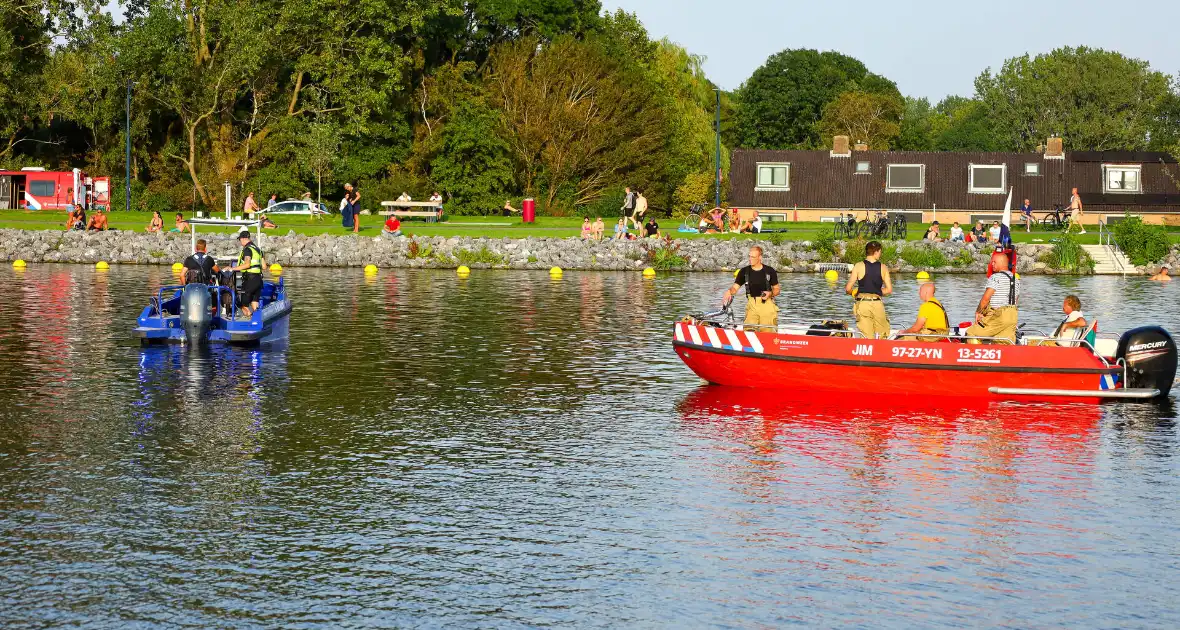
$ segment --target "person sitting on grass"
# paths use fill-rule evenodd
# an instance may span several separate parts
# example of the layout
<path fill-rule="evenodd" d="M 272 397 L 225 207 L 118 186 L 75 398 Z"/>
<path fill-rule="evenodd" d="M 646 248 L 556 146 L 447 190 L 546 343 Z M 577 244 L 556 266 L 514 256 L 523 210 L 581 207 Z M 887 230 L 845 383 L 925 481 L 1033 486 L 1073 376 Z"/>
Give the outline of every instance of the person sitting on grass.
<path fill-rule="evenodd" d="M 662 235 L 656 218 L 652 216 L 643 227 L 644 233 L 644 237 L 651 238 L 661 237 Z"/>
<path fill-rule="evenodd" d="M 588 217 L 585 217 L 583 223 L 581 227 L 581 231 L 580 235 L 582 239 L 587 240 L 592 238 L 593 234 L 593 227 Z"/>
<path fill-rule="evenodd" d="M 109 230 L 108 217 L 100 206 L 91 218 L 86 227 L 87 231 L 104 231 Z"/>
<path fill-rule="evenodd" d="M 965 239 L 963 231 L 958 221 L 954 222 L 950 232 L 950 241 L 955 242 L 964 242 Z"/>
<path fill-rule="evenodd" d="M 719 233 L 724 231 L 724 215 L 722 209 L 719 207 L 715 207 L 710 213 L 706 228 L 704 231 L 707 233 Z"/>
<path fill-rule="evenodd" d="M 1171 278 L 1169 274 L 1170 265 L 1165 263 L 1161 267 L 1158 273 L 1150 277 L 1150 280 L 1158 282 L 1166 283 L 1171 281 Z"/>
<path fill-rule="evenodd" d="M 161 232 L 163 229 L 163 222 L 162 217 L 159 211 L 153 211 L 153 216 L 149 224 L 146 228 L 146 232 Z"/>
<path fill-rule="evenodd" d="M 946 312 L 943 306 L 935 296 L 936 289 L 933 282 L 926 282 L 919 286 L 919 296 L 922 302 L 914 324 L 908 329 L 901 331 L 901 340 L 932 342 L 942 340 L 949 332 L 949 324 Z"/>
<path fill-rule="evenodd" d="M 510 217 L 514 214 L 518 214 L 522 213 L 522 211 L 513 207 L 511 204 L 510 200 L 506 200 L 504 205 L 502 209 L 502 216 Z"/>
<path fill-rule="evenodd" d="M 731 233 L 740 233 L 741 229 L 741 224 L 740 215 L 736 209 L 730 209 L 727 211 L 728 217 L 728 231 Z"/>
<path fill-rule="evenodd" d="M 761 219 L 758 213 L 755 209 L 750 220 L 743 220 L 739 229 L 739 233 L 757 233 L 761 231 Z"/>
<path fill-rule="evenodd" d="M 275 229 L 278 227 L 267 215 L 263 214 L 260 217 L 261 223 L 261 227 L 265 229 Z"/>
<path fill-rule="evenodd" d="M 617 240 L 629 240 L 634 237 L 629 233 L 625 218 L 621 216 L 614 229 L 614 238 Z"/>
<path fill-rule="evenodd" d="M 394 215 L 390 215 L 387 219 L 383 226 L 382 233 L 387 236 L 396 237 L 402 236 L 401 227 L 401 223 L 398 217 Z"/>
<path fill-rule="evenodd" d="M 1000 241 L 1001 232 L 1000 221 L 994 221 L 989 231 L 989 242 L 996 243 L 998 244 Z"/>
<path fill-rule="evenodd" d="M 988 232 L 984 229 L 982 220 L 978 220 L 971 232 L 972 239 L 976 242 L 982 243 L 987 241 Z"/>
<path fill-rule="evenodd" d="M 603 240 L 605 236 L 605 225 L 601 217 L 597 217 L 592 226 L 592 231 L 594 240 Z"/>
<path fill-rule="evenodd" d="M 184 220 L 182 213 L 178 212 L 175 216 L 175 227 L 169 231 L 174 232 L 183 233 L 190 230 L 190 226 L 187 221 Z"/>
<path fill-rule="evenodd" d="M 924 240 L 935 242 L 942 242 L 943 240 L 940 234 L 940 225 L 938 221 L 933 221 L 930 226 L 924 237 Z"/>
<path fill-rule="evenodd" d="M 84 210 L 80 204 L 74 204 L 71 210 L 66 223 L 66 230 L 84 230 L 87 226 L 86 215 Z"/>

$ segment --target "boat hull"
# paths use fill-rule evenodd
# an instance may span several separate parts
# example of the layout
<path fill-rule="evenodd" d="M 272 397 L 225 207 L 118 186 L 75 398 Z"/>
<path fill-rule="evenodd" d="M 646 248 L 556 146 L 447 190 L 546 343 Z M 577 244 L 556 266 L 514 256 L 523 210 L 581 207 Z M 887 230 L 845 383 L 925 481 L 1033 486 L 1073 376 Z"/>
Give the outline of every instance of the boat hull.
<path fill-rule="evenodd" d="M 267 305 L 264 309 L 249 319 L 231 319 L 215 318 L 205 341 L 212 344 L 253 345 L 268 344 L 288 339 L 289 317 L 292 308 L 290 302 L 284 299 Z M 141 341 L 141 345 L 170 344 L 184 344 L 188 342 L 179 315 L 141 319 L 141 324 L 133 330 L 133 334 Z"/>
<path fill-rule="evenodd" d="M 1070 400 L 1100 400 L 1102 391 L 1115 387 L 1121 369 L 1105 362 L 1085 347 L 1047 347 L 918 342 L 746 331 L 687 322 L 675 323 L 674 350 L 690 369 L 708 383 L 727 386 L 831 393 L 835 395 L 948 395 L 996 399 L 1056 399 L 1064 396 L 998 393 L 994 390 L 1068 390 Z"/>

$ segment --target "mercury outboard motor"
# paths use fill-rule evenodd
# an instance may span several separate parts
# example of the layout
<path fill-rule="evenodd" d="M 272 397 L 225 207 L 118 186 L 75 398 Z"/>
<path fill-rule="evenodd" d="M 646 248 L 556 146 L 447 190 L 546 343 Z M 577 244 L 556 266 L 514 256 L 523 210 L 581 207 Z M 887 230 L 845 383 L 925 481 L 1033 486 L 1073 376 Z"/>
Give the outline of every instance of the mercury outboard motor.
<path fill-rule="evenodd" d="M 1140 388 L 1159 389 L 1161 399 L 1167 396 L 1175 378 L 1177 370 L 1177 350 L 1175 342 L 1167 331 L 1157 326 L 1144 326 L 1127 331 L 1120 337 L 1116 357 L 1123 360 L 1126 366 L 1126 382 L 1124 386 L 1128 388 Z"/>
<path fill-rule="evenodd" d="M 212 325 L 211 300 L 208 286 L 200 283 L 190 283 L 184 287 L 181 299 L 180 317 L 185 333 L 187 343 L 193 345 L 202 345 L 208 341 L 208 335 Z"/>

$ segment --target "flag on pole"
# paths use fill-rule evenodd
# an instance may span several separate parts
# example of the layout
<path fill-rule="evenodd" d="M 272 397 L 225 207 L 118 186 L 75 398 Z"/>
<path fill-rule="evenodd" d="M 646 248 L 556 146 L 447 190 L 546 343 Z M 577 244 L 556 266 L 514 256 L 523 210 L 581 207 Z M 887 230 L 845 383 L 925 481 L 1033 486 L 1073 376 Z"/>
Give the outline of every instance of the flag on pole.
<path fill-rule="evenodd" d="M 1011 214 L 1012 198 L 1013 188 L 1010 187 L 1007 197 L 1002 221 L 1002 225 L 1006 226 L 1010 228 L 1011 222 Z"/>

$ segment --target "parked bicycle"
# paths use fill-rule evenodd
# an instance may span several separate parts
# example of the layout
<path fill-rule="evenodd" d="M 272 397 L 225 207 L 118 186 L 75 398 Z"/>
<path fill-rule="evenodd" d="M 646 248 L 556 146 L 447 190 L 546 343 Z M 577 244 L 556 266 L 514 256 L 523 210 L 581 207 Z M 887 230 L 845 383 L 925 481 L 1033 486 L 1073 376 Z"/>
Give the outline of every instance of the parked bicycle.
<path fill-rule="evenodd" d="M 1050 212 L 1046 212 L 1039 222 L 1044 230 L 1051 231 L 1068 230 L 1071 220 L 1069 214 L 1061 204 L 1054 204 L 1054 209 Z"/>
<path fill-rule="evenodd" d="M 699 203 L 691 205 L 689 213 L 685 218 L 680 231 L 695 231 L 699 229 L 702 215 L 705 210 L 705 204 Z"/>

